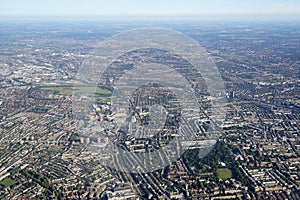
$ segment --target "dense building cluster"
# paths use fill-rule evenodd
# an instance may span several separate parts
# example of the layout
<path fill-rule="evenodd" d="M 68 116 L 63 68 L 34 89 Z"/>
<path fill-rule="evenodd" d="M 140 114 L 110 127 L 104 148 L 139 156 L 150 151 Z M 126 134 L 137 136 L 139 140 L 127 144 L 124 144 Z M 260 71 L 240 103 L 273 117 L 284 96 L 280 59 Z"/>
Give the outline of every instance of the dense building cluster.
<path fill-rule="evenodd" d="M 168 27 L 180 31 L 198 41 L 213 59 L 220 71 L 225 87 L 227 100 L 223 105 L 226 110 L 226 118 L 214 148 L 204 157 L 200 157 L 201 151 L 208 143 L 201 142 L 211 124 L 207 116 L 210 108 L 210 99 L 201 75 L 189 70 L 189 63 L 180 60 L 179 55 L 170 55 L 163 51 L 147 49 L 123 55 L 124 63 L 117 61 L 104 73 L 105 78 L 96 89 L 78 82 L 76 76 L 80 64 L 86 59 L 97 43 L 116 33 L 138 26 L 134 24 L 81 23 L 75 24 L 37 23 L 7 24 L 2 22 L 0 33 L 0 71 L 0 199 L 193 199 L 300 199 L 300 122 L 300 97 L 299 24 L 240 24 L 236 23 L 214 25 L 197 22 L 184 24 L 172 22 Z M 151 172 L 144 173 L 143 170 L 132 173 L 120 171 L 103 164 L 103 160 L 111 159 L 112 164 L 125 164 L 129 167 L 138 167 L 142 163 L 135 158 L 103 155 L 91 150 L 91 145 L 101 149 L 105 145 L 113 143 L 122 149 L 134 153 L 151 152 L 166 146 L 175 138 L 179 124 L 183 122 L 180 111 L 180 103 L 172 92 L 158 85 L 149 85 L 136 91 L 131 99 L 129 111 L 131 115 L 126 122 L 146 126 L 150 123 L 159 124 L 160 118 L 151 121 L 150 105 L 162 105 L 157 112 L 167 111 L 166 122 L 161 130 L 150 130 L 146 137 L 137 138 L 128 133 L 137 132 L 137 127 L 118 127 L 114 121 L 119 117 L 113 111 L 111 102 L 116 81 L 137 62 L 142 59 L 169 65 L 184 75 L 192 86 L 202 108 L 199 119 L 192 125 L 200 129 L 194 136 L 194 140 L 185 141 L 180 145 L 191 147 L 182 155 L 169 165 Z M 82 98 L 88 98 L 93 95 L 97 97 L 87 116 L 74 117 L 72 102 Z M 156 162 L 167 159 L 167 155 L 158 153 Z M 97 126 L 86 126 L 86 121 Z M 179 148 L 170 153 L 176 154 Z M 145 131 L 138 135 L 146 135 Z"/>

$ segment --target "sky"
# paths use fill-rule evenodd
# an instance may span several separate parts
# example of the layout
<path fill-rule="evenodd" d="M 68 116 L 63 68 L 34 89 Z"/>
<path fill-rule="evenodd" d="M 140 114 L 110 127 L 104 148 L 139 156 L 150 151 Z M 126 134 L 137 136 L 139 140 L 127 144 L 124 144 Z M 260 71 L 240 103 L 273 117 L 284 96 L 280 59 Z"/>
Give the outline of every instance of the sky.
<path fill-rule="evenodd" d="M 4 18 L 7 17 L 52 17 L 56 16 L 75 17 L 89 17 L 93 16 L 120 17 L 178 17 L 221 18 L 267 18 L 300 19 L 300 0 L 0 0 L 0 17 Z"/>

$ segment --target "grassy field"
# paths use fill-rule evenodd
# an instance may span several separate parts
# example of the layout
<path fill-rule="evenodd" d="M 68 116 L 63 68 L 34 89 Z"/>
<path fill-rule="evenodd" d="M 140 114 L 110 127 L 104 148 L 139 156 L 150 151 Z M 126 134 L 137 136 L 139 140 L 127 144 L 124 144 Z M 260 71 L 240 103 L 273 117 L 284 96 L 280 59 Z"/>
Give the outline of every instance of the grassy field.
<path fill-rule="evenodd" d="M 217 169 L 217 175 L 219 179 L 230 179 L 232 177 L 232 173 L 231 170 L 230 170 L 227 168 L 221 168 Z"/>
<path fill-rule="evenodd" d="M 111 98 L 106 97 L 102 97 L 100 100 L 100 102 L 105 102 L 103 103 L 111 102 Z"/>
<path fill-rule="evenodd" d="M 9 187 L 15 184 L 16 182 L 16 181 L 10 178 L 7 178 L 3 180 L 0 182 L 0 184 L 6 187 Z"/>
<path fill-rule="evenodd" d="M 106 96 L 110 96 L 112 93 L 109 89 L 100 86 L 96 88 L 96 92 L 95 89 L 95 87 L 89 86 L 80 86 L 76 87 L 70 86 L 54 86 L 52 87 L 41 87 L 42 90 L 55 91 L 62 95 L 82 94 L 92 95 L 94 95 L 93 94 Z"/>

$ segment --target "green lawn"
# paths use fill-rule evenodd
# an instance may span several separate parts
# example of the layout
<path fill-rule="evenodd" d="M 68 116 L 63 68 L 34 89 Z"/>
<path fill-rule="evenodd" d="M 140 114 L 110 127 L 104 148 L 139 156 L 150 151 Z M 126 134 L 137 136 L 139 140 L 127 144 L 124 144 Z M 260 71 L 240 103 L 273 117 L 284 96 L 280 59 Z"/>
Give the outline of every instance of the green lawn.
<path fill-rule="evenodd" d="M 7 178 L 3 180 L 0 182 L 0 184 L 6 187 L 9 187 L 15 184 L 16 182 L 16 181 L 10 178 Z"/>
<path fill-rule="evenodd" d="M 104 103 L 111 102 L 111 98 L 106 97 L 102 97 L 100 100 L 100 102 L 106 102 Z"/>
<path fill-rule="evenodd" d="M 50 87 L 51 86 L 47 87 L 41 87 L 42 90 L 55 91 L 62 95 L 71 95 L 75 93 L 90 94 L 95 94 L 109 96 L 113 93 L 108 89 L 104 87 L 97 87 L 97 88 L 90 86 L 80 86 L 76 87 L 70 86 L 56 86 Z M 96 92 L 95 90 L 96 89 Z"/>
<path fill-rule="evenodd" d="M 232 173 L 231 170 L 230 170 L 227 168 L 221 168 L 217 169 L 217 175 L 219 179 L 230 179 L 232 177 Z"/>

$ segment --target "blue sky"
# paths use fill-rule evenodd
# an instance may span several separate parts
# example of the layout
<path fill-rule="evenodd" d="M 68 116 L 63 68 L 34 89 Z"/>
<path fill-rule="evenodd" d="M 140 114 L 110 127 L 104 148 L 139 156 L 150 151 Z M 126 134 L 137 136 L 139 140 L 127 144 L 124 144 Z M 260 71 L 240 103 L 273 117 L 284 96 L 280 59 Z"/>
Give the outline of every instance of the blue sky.
<path fill-rule="evenodd" d="M 296 19 L 300 18 L 300 0 L 0 0 L 0 16 L 3 17 L 19 16 L 23 17 L 30 16 L 78 16 L 82 17 L 95 16 L 134 16 L 141 17 L 145 16 L 164 17 L 174 16 L 179 17 L 247 17 L 292 18 Z"/>

